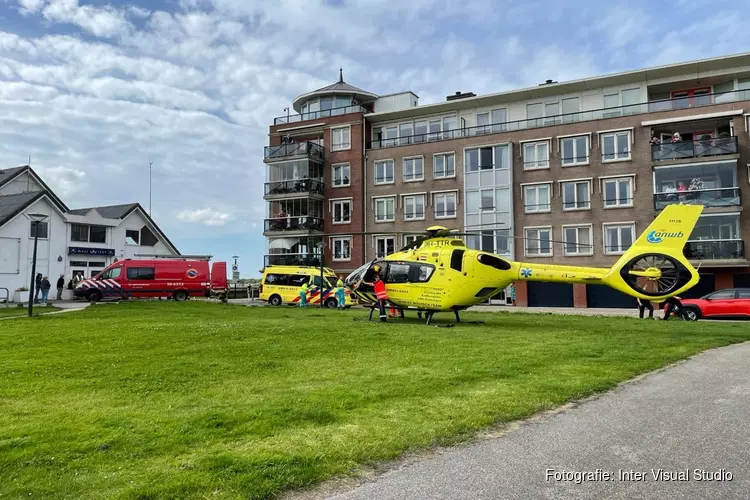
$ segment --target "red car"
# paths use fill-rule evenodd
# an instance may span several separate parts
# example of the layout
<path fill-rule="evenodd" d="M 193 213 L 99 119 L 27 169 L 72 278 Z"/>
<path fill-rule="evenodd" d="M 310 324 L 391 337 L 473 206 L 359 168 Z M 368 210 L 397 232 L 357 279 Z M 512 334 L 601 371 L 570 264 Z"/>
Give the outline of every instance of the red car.
<path fill-rule="evenodd" d="M 700 298 L 694 299 L 680 299 L 685 309 L 685 319 L 696 321 L 701 318 L 750 318 L 750 288 L 729 288 L 710 293 Z"/>

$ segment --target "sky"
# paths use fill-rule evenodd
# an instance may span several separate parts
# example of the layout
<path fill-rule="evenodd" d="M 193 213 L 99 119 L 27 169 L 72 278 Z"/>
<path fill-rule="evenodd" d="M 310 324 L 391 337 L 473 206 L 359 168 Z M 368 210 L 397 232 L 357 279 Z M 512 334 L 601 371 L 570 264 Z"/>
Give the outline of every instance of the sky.
<path fill-rule="evenodd" d="M 420 105 L 438 102 L 458 90 L 482 94 L 535 85 L 548 79 L 562 81 L 664 64 L 750 51 L 750 33 L 744 22 L 750 15 L 750 2 L 703 4 L 694 1 L 482 0 L 265 0 L 135 0 L 127 2 L 98 0 L 0 0 L 0 168 L 30 164 L 71 208 L 140 202 L 183 254 L 207 254 L 229 262 L 237 254 L 242 277 L 256 277 L 264 259 L 263 147 L 268 142 L 268 127 L 298 95 L 335 82 L 342 67 L 346 82 L 379 95 L 411 90 L 420 97 Z M 152 200 L 149 206 L 149 163 L 152 171 Z"/>

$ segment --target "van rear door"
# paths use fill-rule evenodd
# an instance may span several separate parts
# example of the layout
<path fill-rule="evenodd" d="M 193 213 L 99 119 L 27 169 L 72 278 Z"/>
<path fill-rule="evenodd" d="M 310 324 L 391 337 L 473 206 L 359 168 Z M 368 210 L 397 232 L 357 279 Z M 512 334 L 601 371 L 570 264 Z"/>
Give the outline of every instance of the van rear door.
<path fill-rule="evenodd" d="M 213 262 L 211 268 L 211 289 L 215 291 L 220 290 L 226 290 L 227 286 L 227 266 L 226 262 Z"/>

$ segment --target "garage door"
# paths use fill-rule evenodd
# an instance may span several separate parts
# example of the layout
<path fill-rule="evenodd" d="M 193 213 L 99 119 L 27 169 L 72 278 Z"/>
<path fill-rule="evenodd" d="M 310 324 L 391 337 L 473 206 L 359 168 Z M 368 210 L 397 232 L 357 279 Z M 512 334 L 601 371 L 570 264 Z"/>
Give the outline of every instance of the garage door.
<path fill-rule="evenodd" d="M 715 291 L 715 280 L 713 274 L 700 274 L 700 281 L 692 288 L 680 295 L 681 298 L 699 298 L 711 292 Z"/>
<path fill-rule="evenodd" d="M 636 308 L 637 304 L 636 299 L 626 294 L 605 285 L 587 285 L 586 291 L 587 299 L 587 306 L 590 308 Z"/>
<path fill-rule="evenodd" d="M 750 273 L 745 273 L 741 274 L 735 274 L 733 279 L 734 279 L 733 287 L 738 288 L 750 288 Z"/>
<path fill-rule="evenodd" d="M 574 302 L 573 295 L 573 285 L 564 283 L 528 282 L 528 303 L 529 307 L 573 307 Z"/>

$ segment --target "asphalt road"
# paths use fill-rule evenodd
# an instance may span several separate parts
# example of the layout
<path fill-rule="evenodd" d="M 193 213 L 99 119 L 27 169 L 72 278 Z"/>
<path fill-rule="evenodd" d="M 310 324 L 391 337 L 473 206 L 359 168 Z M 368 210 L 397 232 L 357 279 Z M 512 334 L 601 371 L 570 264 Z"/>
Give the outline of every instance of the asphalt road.
<path fill-rule="evenodd" d="M 609 393 L 543 419 L 526 423 L 503 436 L 448 450 L 441 454 L 386 473 L 350 491 L 329 497 L 336 500 L 442 499 L 667 499 L 719 499 L 750 498 L 750 342 L 703 353 L 681 364 L 624 385 Z M 651 472 L 659 469 L 673 473 L 688 471 L 688 480 L 655 480 Z M 555 480 L 554 473 L 592 473 L 577 485 L 575 475 Z M 695 469 L 706 471 L 713 480 L 697 480 Z M 620 471 L 642 472 L 644 477 L 623 478 Z M 598 470 L 612 474 L 607 481 Z M 554 475 L 548 479 L 548 468 Z"/>

